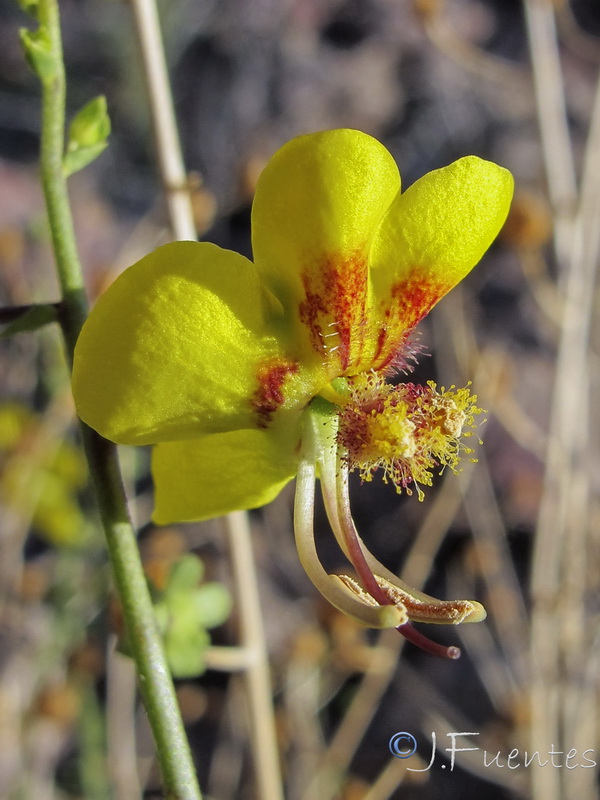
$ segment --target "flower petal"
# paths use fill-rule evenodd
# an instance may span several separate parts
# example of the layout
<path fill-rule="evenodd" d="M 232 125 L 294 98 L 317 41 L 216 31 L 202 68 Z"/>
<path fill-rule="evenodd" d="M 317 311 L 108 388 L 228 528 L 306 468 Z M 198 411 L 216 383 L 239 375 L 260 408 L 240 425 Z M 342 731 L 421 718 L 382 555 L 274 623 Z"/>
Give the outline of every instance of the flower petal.
<path fill-rule="evenodd" d="M 270 301 L 260 282 L 253 264 L 242 256 L 207 243 L 177 242 L 161 247 L 125 271 L 98 301 L 84 326 L 75 351 L 73 388 L 77 409 L 83 420 L 109 439 L 125 444 L 147 444 L 238 428 L 266 425 L 284 399 L 283 388 L 287 378 L 299 369 L 282 355 L 275 339 L 266 332 Z"/>
<path fill-rule="evenodd" d="M 374 235 L 383 216 L 400 189 L 400 179 L 396 165 L 390 153 L 372 137 L 355 130 L 333 130 L 299 137 L 288 143 L 275 154 L 259 178 L 252 212 L 253 248 L 257 268 L 294 322 L 296 345 L 303 361 L 322 369 L 327 378 L 347 372 L 354 373 L 362 351 L 362 332 L 367 324 L 368 255 Z"/>
<path fill-rule="evenodd" d="M 155 509 L 153 517 L 158 524 L 205 519 L 222 515 L 234 510 L 259 507 L 273 500 L 297 470 L 299 433 L 298 428 L 282 437 L 273 435 L 272 431 L 246 430 L 210 435 L 194 440 L 161 443 L 152 450 L 152 469 L 155 485 Z"/>
<path fill-rule="evenodd" d="M 373 366 L 378 370 L 389 364 L 408 333 L 430 309 L 474 267 L 497 235 L 507 216 L 513 192 L 513 178 L 506 169 L 472 155 L 461 159 L 444 168 L 428 173 L 395 200 L 382 223 L 371 252 L 372 281 L 375 305 L 373 313 L 381 322 L 381 330 Z"/>

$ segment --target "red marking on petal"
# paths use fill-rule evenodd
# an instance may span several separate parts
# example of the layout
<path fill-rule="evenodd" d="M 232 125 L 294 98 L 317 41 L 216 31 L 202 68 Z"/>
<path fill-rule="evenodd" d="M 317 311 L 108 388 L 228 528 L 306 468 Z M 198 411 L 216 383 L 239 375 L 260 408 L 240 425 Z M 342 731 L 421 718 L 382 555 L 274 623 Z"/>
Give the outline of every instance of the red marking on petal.
<path fill-rule="evenodd" d="M 289 375 L 297 373 L 299 368 L 296 362 L 282 360 L 274 361 L 259 366 L 256 375 L 259 385 L 252 399 L 252 403 L 258 418 L 258 427 L 266 428 L 275 412 L 285 401 L 283 386 L 286 379 Z"/>
<path fill-rule="evenodd" d="M 394 364 L 403 353 L 409 334 L 451 287 L 439 281 L 435 281 L 418 273 L 412 277 L 392 285 L 389 298 L 382 302 L 381 316 L 384 320 L 383 326 L 379 334 L 375 355 L 373 361 L 373 368 L 377 370 L 384 369 Z"/>
<path fill-rule="evenodd" d="M 347 255 L 326 257 L 301 276 L 306 297 L 299 305 L 299 319 L 309 329 L 312 345 L 317 353 L 338 358 L 342 374 L 359 359 L 364 344 L 362 332 L 367 322 L 368 265 L 363 253 L 359 250 Z"/>
<path fill-rule="evenodd" d="M 396 313 L 403 317 L 405 322 L 405 329 L 413 328 L 430 310 L 433 306 L 448 289 L 446 285 L 423 278 L 415 278 L 392 285 L 391 295 L 396 304 Z"/>

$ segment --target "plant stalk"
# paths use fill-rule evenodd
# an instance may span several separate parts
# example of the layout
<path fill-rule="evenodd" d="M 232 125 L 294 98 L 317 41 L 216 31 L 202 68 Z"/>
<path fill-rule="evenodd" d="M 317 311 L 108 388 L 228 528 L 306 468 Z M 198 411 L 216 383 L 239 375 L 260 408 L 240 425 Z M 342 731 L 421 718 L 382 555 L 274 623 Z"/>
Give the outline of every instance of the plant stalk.
<path fill-rule="evenodd" d="M 115 446 L 82 424 L 84 446 L 97 498 L 115 582 L 122 606 L 125 625 L 138 674 L 141 693 L 153 732 L 167 797 L 171 800 L 200 800 L 201 796 L 172 681 L 155 621 L 153 608 L 141 562 L 135 534 L 129 518 Z M 88 310 L 81 268 L 77 251 L 67 187 L 62 165 L 64 147 L 66 83 L 61 40 L 58 0 L 39 0 L 39 24 L 49 37 L 53 62 L 51 73 L 43 76 L 41 158 L 42 181 L 57 269 L 63 297 L 60 319 L 69 360 L 72 364 L 74 347 Z"/>

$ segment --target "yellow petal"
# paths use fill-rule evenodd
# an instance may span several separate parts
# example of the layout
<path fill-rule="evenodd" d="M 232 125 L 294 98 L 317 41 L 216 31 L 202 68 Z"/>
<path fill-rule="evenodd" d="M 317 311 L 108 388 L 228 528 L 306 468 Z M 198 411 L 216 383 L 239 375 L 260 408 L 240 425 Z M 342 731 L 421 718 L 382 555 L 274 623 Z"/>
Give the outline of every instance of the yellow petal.
<path fill-rule="evenodd" d="M 372 280 L 374 295 L 373 316 L 380 320 L 381 334 L 373 360 L 374 368 L 382 368 L 391 360 L 406 335 L 429 310 L 475 266 L 497 235 L 507 216 L 513 192 L 513 178 L 505 168 L 469 155 L 444 168 L 429 173 L 396 198 L 382 223 L 371 252 Z"/>
<path fill-rule="evenodd" d="M 153 517 L 158 524 L 205 519 L 222 515 L 234 510 L 259 507 L 273 500 L 285 485 L 296 474 L 298 457 L 296 447 L 299 441 L 299 429 L 280 436 L 273 435 L 272 431 L 246 430 L 211 435 L 195 440 L 162 443 L 153 448 L 152 469 L 155 486 L 155 511 Z"/>
<path fill-rule="evenodd" d="M 242 256 L 207 243 L 177 242 L 161 247 L 125 271 L 97 302 L 84 326 L 75 351 L 73 390 L 78 412 L 84 421 L 112 441 L 127 444 L 154 443 L 238 428 L 264 426 L 284 401 L 284 388 L 289 377 L 298 375 L 298 365 L 283 355 L 275 338 L 267 332 L 268 301 L 253 264 Z"/>
<path fill-rule="evenodd" d="M 367 321 L 368 275 L 368 255 L 374 235 L 382 218 L 400 187 L 400 179 L 396 165 L 390 153 L 372 137 L 355 130 L 333 130 L 299 137 L 288 143 L 276 153 L 259 178 L 252 214 L 254 256 L 257 268 L 292 320 L 295 327 L 298 356 L 329 378 L 348 372 L 355 372 L 360 361 Z"/>

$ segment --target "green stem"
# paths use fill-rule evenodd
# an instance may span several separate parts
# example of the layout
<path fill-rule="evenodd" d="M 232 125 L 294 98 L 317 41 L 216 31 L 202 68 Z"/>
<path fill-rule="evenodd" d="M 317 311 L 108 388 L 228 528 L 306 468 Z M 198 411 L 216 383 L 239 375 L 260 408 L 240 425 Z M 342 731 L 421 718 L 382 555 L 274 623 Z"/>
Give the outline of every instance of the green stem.
<path fill-rule="evenodd" d="M 45 314 L 45 318 L 40 321 L 39 327 L 56 320 L 61 307 L 60 303 L 41 303 L 39 304 L 30 304 L 19 306 L 7 306 L 0 308 L 0 324 L 9 324 L 21 319 L 27 315 L 36 312 Z"/>
<path fill-rule="evenodd" d="M 197 800 L 201 797 L 169 670 L 156 626 L 152 603 L 141 563 L 135 534 L 129 520 L 115 446 L 83 425 L 85 446 L 107 541 L 115 582 L 119 591 L 128 637 L 135 661 L 144 703 L 153 732 L 168 799 L 176 800 Z"/>
<path fill-rule="evenodd" d="M 153 608 L 141 562 L 135 534 L 129 519 L 115 446 L 84 425 L 83 440 L 97 497 L 115 581 L 122 605 L 125 623 L 139 678 L 141 692 L 154 737 L 168 800 L 200 800 L 201 796 L 172 681 L 155 621 Z M 88 307 L 76 245 L 66 183 L 62 167 L 65 113 L 65 77 L 57 0 L 39 0 L 39 21 L 50 37 L 55 64 L 51 74 L 43 78 L 41 161 L 42 180 L 57 268 L 63 296 L 61 323 L 71 363 L 76 341 L 88 311 Z"/>
<path fill-rule="evenodd" d="M 52 47 L 53 67 L 52 73 L 46 78 L 42 77 L 42 89 L 41 177 L 56 263 L 64 301 L 64 321 L 63 328 L 67 344 L 68 354 L 71 359 L 78 334 L 88 312 L 88 304 L 84 289 L 82 273 L 76 246 L 66 182 L 63 172 L 66 86 L 58 5 L 57 0 L 40 0 L 39 7 L 40 28 L 45 28 L 49 35 Z"/>

